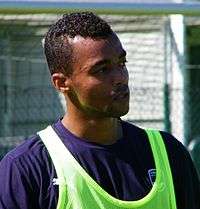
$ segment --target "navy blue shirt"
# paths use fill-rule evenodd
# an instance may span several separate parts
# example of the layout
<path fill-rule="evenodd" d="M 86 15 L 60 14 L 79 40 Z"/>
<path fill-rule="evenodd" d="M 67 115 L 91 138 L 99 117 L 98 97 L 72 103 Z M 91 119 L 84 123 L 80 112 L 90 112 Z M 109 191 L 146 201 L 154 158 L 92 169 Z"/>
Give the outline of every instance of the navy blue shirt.
<path fill-rule="evenodd" d="M 126 122 L 122 121 L 123 137 L 115 143 L 111 145 L 101 145 L 94 143 L 87 142 L 87 140 L 78 138 L 66 129 L 59 120 L 52 126 L 65 145 L 81 165 L 107 192 L 121 200 L 136 200 L 142 198 L 151 190 L 154 178 L 150 175 L 155 167 L 151 149 L 147 136 L 144 130 Z M 27 139 L 24 143 L 7 154 L 0 164 L 0 209 L 55 209 L 57 204 L 58 196 L 58 186 L 53 184 L 53 179 L 57 178 L 54 166 L 44 145 L 37 134 L 31 138 Z M 200 209 L 200 185 L 195 168 L 188 153 L 182 144 L 172 136 L 164 132 L 161 132 L 165 143 L 168 154 L 173 177 L 177 203 L 177 209 Z"/>

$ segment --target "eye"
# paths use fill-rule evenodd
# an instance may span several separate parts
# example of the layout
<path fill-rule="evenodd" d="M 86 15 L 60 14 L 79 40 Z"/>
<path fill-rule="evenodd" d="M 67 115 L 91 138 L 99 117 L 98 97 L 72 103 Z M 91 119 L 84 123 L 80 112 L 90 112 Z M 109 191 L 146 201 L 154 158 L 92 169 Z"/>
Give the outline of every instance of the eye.
<path fill-rule="evenodd" d="M 93 75 L 97 75 L 100 74 L 98 75 L 104 74 L 108 72 L 108 68 L 106 67 L 101 67 L 103 68 L 95 69 L 92 73 Z"/>
<path fill-rule="evenodd" d="M 98 73 L 104 73 L 109 70 L 105 67 L 103 68 L 98 70 Z"/>

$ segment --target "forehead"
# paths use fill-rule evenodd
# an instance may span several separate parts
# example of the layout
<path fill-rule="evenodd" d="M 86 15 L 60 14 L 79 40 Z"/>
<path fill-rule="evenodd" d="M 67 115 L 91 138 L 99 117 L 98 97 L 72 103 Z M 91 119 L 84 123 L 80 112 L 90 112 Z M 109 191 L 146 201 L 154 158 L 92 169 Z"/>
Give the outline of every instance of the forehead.
<path fill-rule="evenodd" d="M 73 57 L 75 58 L 76 62 L 76 63 L 83 64 L 91 64 L 94 62 L 105 59 L 109 60 L 116 59 L 124 52 L 124 50 L 118 37 L 114 34 L 105 39 L 98 39 L 84 38 L 80 36 L 77 36 L 69 41 L 71 42 L 73 49 Z"/>

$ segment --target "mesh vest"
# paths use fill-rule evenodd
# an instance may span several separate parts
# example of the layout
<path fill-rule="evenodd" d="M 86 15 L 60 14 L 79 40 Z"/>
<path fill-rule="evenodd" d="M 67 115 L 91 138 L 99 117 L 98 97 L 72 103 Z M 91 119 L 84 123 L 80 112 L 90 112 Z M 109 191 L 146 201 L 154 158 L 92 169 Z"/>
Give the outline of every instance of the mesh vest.
<path fill-rule="evenodd" d="M 174 189 L 172 176 L 166 151 L 164 143 L 160 134 L 158 131 L 150 130 L 146 130 L 153 154 L 156 168 L 156 179 L 150 192 L 141 199 L 133 201 L 126 201 L 115 198 L 109 194 L 89 176 L 85 170 L 80 165 L 68 150 L 50 125 L 47 128 L 39 132 L 39 134 L 49 153 L 55 167 L 58 179 L 57 178 L 55 183 L 59 185 L 59 195 L 57 209 L 128 209 L 176 209 L 176 202 Z"/>

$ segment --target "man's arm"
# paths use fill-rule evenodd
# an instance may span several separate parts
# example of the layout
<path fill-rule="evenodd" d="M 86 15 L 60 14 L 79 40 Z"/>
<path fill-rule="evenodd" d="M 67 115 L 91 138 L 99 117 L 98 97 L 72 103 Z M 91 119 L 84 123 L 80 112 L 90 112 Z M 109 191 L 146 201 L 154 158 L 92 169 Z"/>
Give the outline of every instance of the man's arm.
<path fill-rule="evenodd" d="M 3 209 L 33 209 L 39 208 L 33 200 L 34 198 L 34 192 L 32 187 L 31 186 L 31 179 L 27 179 L 29 178 L 28 173 L 26 168 L 23 168 L 23 166 L 19 164 L 20 159 L 16 160 L 12 158 L 12 156 L 8 154 L 0 163 L 0 208 Z"/>
<path fill-rule="evenodd" d="M 200 191 L 200 182 L 198 178 L 197 172 L 192 161 L 189 153 L 185 147 L 179 141 L 169 134 L 164 132 L 162 132 L 163 138 L 165 139 L 166 149 L 167 147 L 168 156 L 171 168 L 173 179 L 175 191 L 177 204 L 177 209 L 200 209 L 200 197 L 199 199 Z"/>
<path fill-rule="evenodd" d="M 177 202 L 178 206 L 178 209 L 181 208 L 200 209 L 200 200 L 199 195 L 200 197 L 200 184 L 196 170 L 189 154 L 186 150 L 183 150 L 183 159 L 179 161 L 180 167 L 178 168 L 181 171 L 175 178 L 177 190 L 176 195 L 179 202 Z M 176 172 L 177 174 L 177 171 L 173 171 Z"/>

